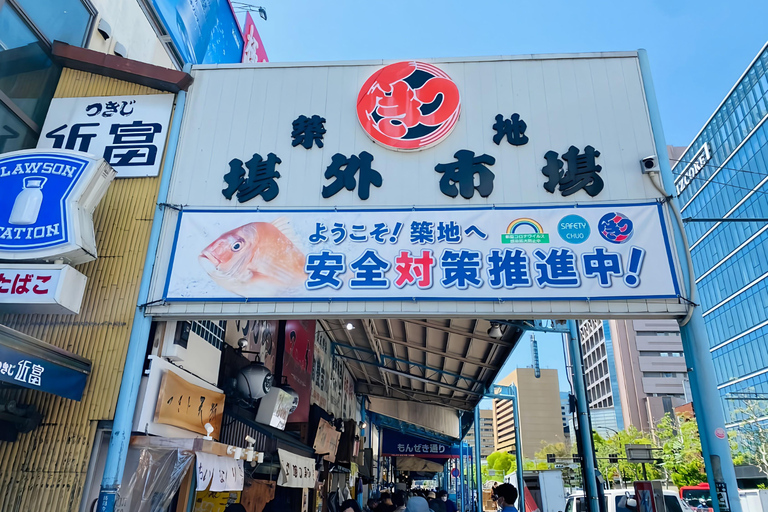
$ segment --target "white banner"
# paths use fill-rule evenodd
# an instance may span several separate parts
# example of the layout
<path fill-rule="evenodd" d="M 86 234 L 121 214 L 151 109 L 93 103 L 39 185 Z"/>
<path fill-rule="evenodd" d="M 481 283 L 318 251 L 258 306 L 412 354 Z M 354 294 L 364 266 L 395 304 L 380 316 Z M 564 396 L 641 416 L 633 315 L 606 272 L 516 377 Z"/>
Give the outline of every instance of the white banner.
<path fill-rule="evenodd" d="M 197 451 L 195 471 L 196 469 L 197 488 L 200 493 L 207 488 L 210 483 L 210 492 L 238 491 L 242 491 L 244 484 L 244 468 L 242 459 L 235 460 L 234 458 L 221 456 Z"/>
<path fill-rule="evenodd" d="M 169 301 L 230 301 L 371 300 L 569 300 L 674 298 L 678 295 L 678 287 L 661 206 L 655 202 L 648 204 L 566 207 L 297 211 L 183 211 L 180 218 L 164 297 Z"/>
<path fill-rule="evenodd" d="M 53 98 L 38 141 L 37 148 L 59 148 L 76 150 L 102 157 L 118 172 L 116 178 L 157 176 L 165 147 L 174 95 L 170 94 L 68 98 Z"/>
<path fill-rule="evenodd" d="M 315 463 L 314 459 L 301 456 L 291 453 L 282 449 L 278 449 L 281 469 L 278 476 L 277 485 L 285 487 L 302 488 L 314 488 L 316 481 L 316 476 Z"/>

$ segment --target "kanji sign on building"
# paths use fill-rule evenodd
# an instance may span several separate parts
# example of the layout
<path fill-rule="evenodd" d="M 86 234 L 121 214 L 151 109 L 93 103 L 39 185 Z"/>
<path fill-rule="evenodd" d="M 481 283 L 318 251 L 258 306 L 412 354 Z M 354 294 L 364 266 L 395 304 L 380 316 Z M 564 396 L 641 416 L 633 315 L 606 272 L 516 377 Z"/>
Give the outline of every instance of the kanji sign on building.
<path fill-rule="evenodd" d="M 583 223 L 570 222 L 575 208 L 559 207 L 532 209 L 515 208 L 365 211 L 258 212 L 183 211 L 165 297 L 168 301 L 196 299 L 219 300 L 324 300 L 373 298 L 377 300 L 449 298 L 457 294 L 478 300 L 597 299 L 628 297 L 639 299 L 677 297 L 676 280 L 662 212 L 658 204 L 589 206 L 577 209 Z M 592 226 L 587 239 L 569 237 L 573 224 Z"/>
<path fill-rule="evenodd" d="M 79 312 L 87 278 L 72 267 L 62 264 L 0 264 L 0 313 L 49 314 L 70 314 Z"/>
<path fill-rule="evenodd" d="M 71 98 L 53 98 L 38 141 L 38 148 L 50 148 L 76 150 L 102 157 L 116 170 L 118 178 L 131 177 L 157 176 L 166 141 L 171 110 L 174 98 L 172 94 Z"/>

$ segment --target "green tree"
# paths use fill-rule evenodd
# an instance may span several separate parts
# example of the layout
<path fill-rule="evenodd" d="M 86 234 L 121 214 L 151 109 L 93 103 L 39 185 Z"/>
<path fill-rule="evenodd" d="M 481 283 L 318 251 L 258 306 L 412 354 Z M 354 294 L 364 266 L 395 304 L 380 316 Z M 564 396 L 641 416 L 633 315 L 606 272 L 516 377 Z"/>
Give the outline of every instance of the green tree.
<path fill-rule="evenodd" d="M 607 439 L 593 431 L 593 441 L 598 459 L 598 468 L 605 479 L 610 482 L 616 479 L 625 483 L 631 482 L 637 479 L 643 479 L 642 464 L 631 463 L 621 458 L 625 457 L 627 444 L 653 444 L 648 435 L 632 426 L 625 430 L 615 433 Z M 649 479 L 657 479 L 661 476 L 659 471 L 652 465 L 648 464 L 646 468 Z M 620 457 L 618 463 L 610 463 L 608 459 L 610 454 L 616 454 Z"/>
<path fill-rule="evenodd" d="M 510 472 L 515 471 L 516 467 L 516 461 L 514 455 L 504 452 L 497 451 L 490 454 L 486 459 L 487 465 L 483 467 L 481 472 L 484 482 L 491 480 L 499 481 L 503 481 L 504 476 Z M 493 470 L 495 474 L 491 475 L 489 470 Z"/>
<path fill-rule="evenodd" d="M 679 487 L 687 485 L 696 485 L 707 480 L 697 423 L 692 417 L 685 415 L 678 415 L 666 414 L 655 427 L 655 433 L 658 443 L 661 447 L 661 466 L 672 483 Z"/>

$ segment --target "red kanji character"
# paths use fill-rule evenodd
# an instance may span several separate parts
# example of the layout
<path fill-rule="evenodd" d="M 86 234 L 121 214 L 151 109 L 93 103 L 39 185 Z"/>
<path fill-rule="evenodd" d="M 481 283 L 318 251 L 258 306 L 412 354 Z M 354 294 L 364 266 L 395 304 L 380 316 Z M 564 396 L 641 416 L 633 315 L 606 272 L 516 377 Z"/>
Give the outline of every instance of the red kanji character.
<path fill-rule="evenodd" d="M 34 276 L 31 274 L 25 274 L 24 277 L 17 275 L 12 286 L 11 294 L 27 294 L 30 290 L 28 285 Z"/>
<path fill-rule="evenodd" d="M 407 284 L 414 284 L 418 277 L 418 287 L 422 289 L 429 289 L 432 285 L 432 269 L 435 263 L 431 250 L 423 250 L 421 256 L 414 258 L 409 251 L 401 251 L 399 256 L 395 260 L 396 265 L 395 270 L 399 276 L 395 281 L 395 285 L 400 288 Z"/>
<path fill-rule="evenodd" d="M 32 290 L 34 294 L 47 294 L 49 290 L 47 289 L 41 290 L 43 289 L 39 289 L 39 285 L 35 285 Z M 52 276 L 37 276 L 36 278 L 37 280 L 43 282 L 41 283 L 46 283 L 51 280 Z"/>
<path fill-rule="evenodd" d="M 4 273 L 0 273 L 0 285 L 10 283 L 11 283 L 11 279 L 6 279 Z M 8 288 L 4 288 L 0 286 L 0 293 L 4 294 L 9 293 L 10 289 Z"/>

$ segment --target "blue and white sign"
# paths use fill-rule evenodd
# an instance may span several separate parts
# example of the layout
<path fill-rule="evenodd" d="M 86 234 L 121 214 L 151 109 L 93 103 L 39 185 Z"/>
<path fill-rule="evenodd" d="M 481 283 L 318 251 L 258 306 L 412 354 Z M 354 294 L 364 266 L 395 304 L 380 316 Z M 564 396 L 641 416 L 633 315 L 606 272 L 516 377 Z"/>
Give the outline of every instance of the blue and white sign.
<path fill-rule="evenodd" d="M 199 64 L 240 63 L 243 49 L 243 37 L 229 0 L 152 0 L 151 5 L 159 16 L 185 63 Z"/>
<path fill-rule="evenodd" d="M 259 211 L 217 211 L 185 210 L 180 214 L 165 295 L 167 301 L 433 300 L 550 300 L 674 298 L 678 293 L 678 285 L 661 206 L 655 203 L 601 206 L 518 208 L 424 208 L 375 210 Z M 513 228 L 522 222 L 536 231 L 523 236 Z"/>
<path fill-rule="evenodd" d="M 19 260 L 24 261 L 61 259 L 70 264 L 82 263 L 96 258 L 96 250 L 92 219 L 93 210 L 105 193 L 115 174 L 114 170 L 102 160 L 87 154 L 64 150 L 26 150 L 0 155 L 0 260 Z"/>
<path fill-rule="evenodd" d="M 381 454 L 385 456 L 409 456 L 438 459 L 445 458 L 451 458 L 458 455 L 450 445 L 445 444 L 384 428 L 382 434 L 382 443 Z"/>

